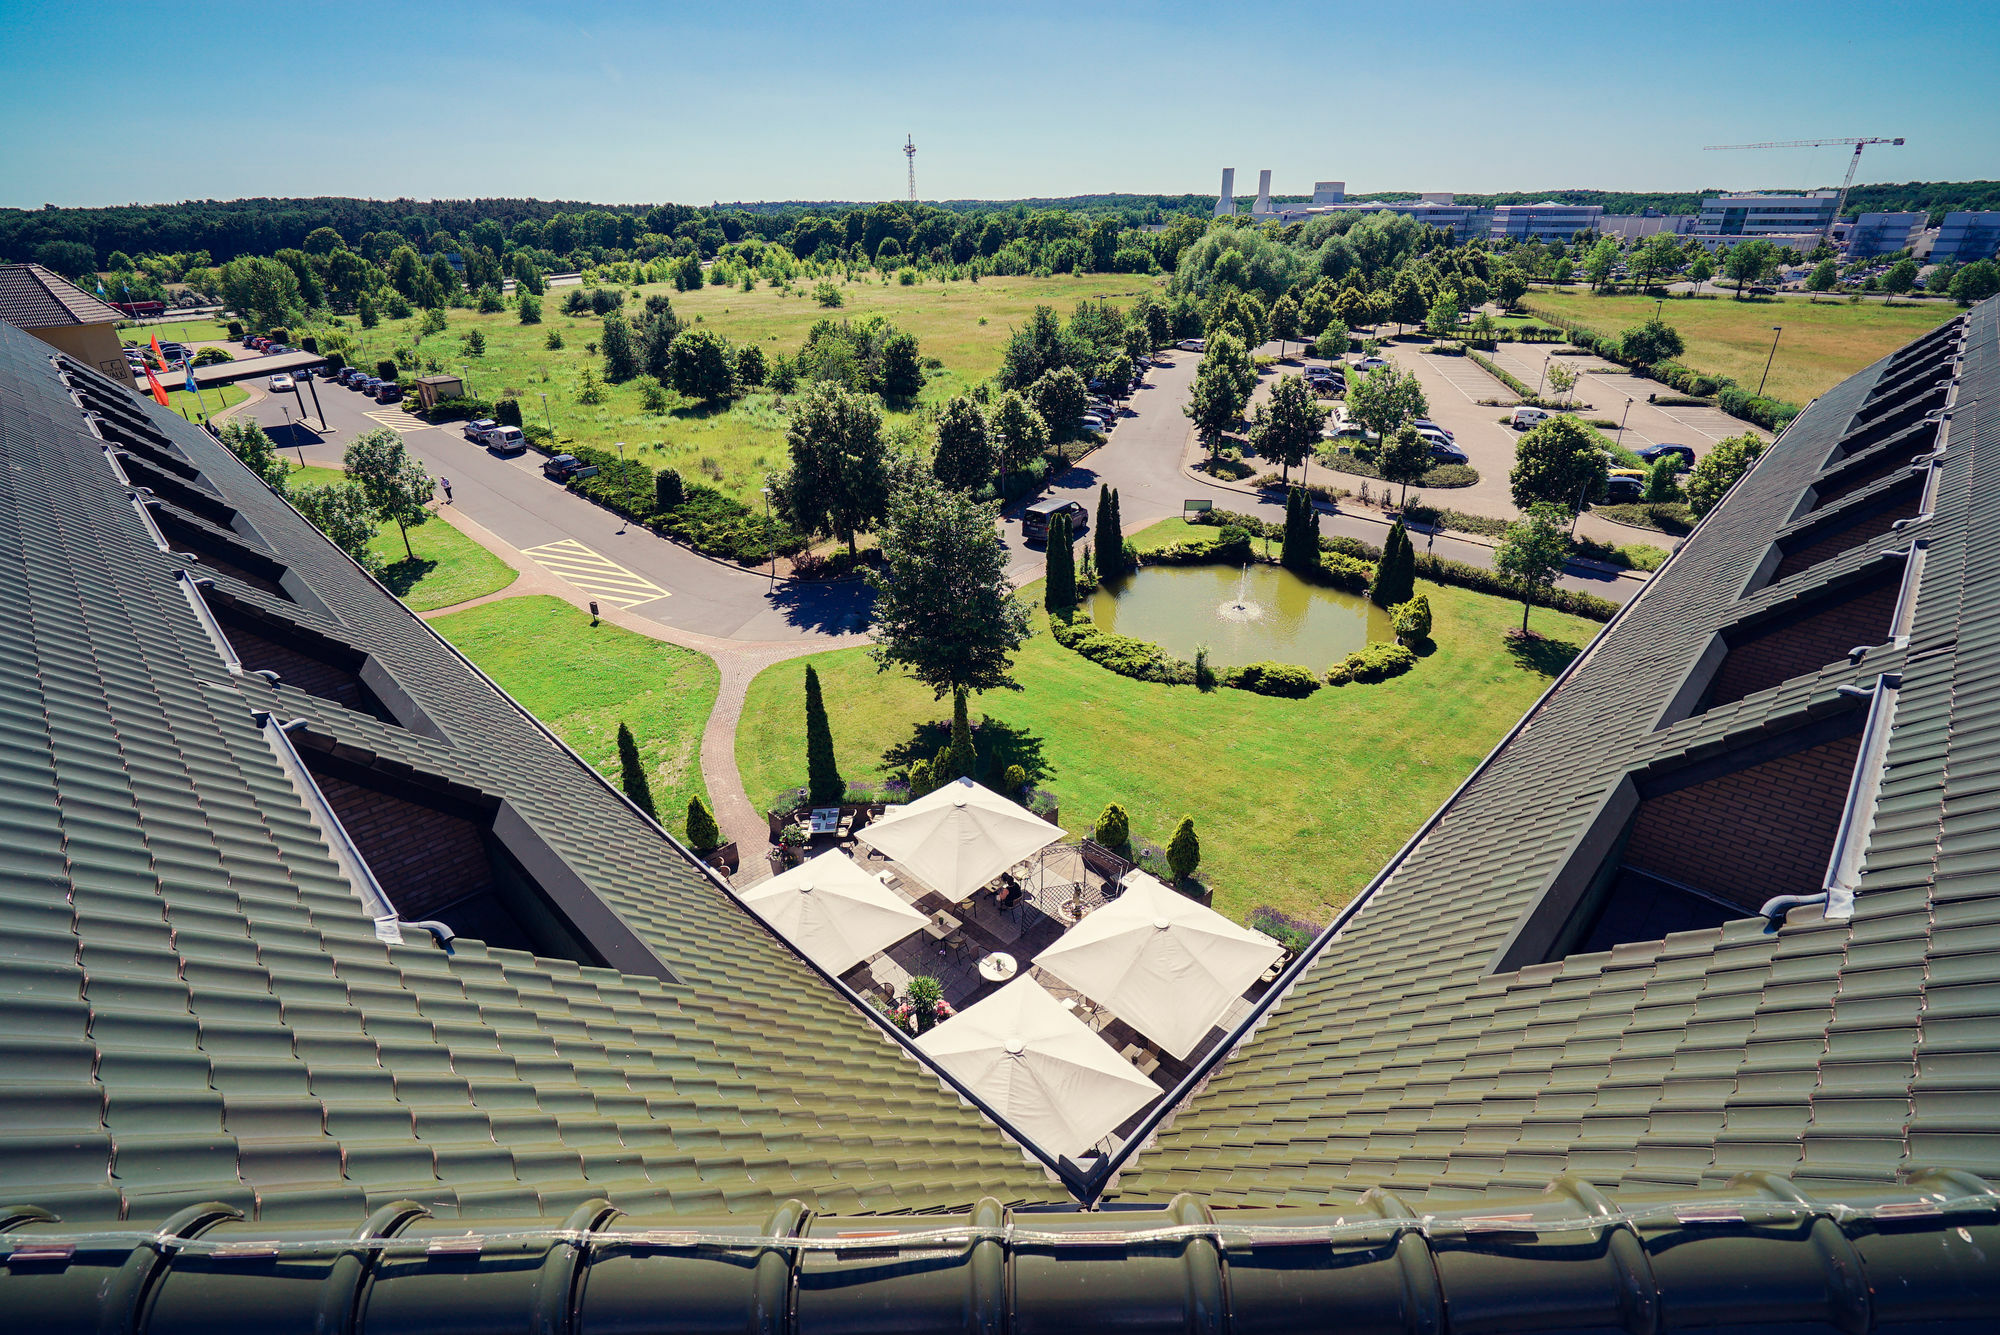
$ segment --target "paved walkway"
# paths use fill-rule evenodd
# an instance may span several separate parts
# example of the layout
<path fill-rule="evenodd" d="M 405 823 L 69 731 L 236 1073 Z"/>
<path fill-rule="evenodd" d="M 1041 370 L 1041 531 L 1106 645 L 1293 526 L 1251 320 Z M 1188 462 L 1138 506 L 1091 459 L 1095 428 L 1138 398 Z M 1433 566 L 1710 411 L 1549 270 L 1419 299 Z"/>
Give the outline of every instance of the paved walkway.
<path fill-rule="evenodd" d="M 871 642 L 863 633 L 780 641 L 743 641 L 682 629 L 606 604 L 599 594 L 600 619 L 627 630 L 705 654 L 717 664 L 720 675 L 717 698 L 701 737 L 701 764 L 716 817 L 725 838 L 737 844 L 743 867 L 760 866 L 769 845 L 765 815 L 752 803 L 742 783 L 735 756 L 735 735 L 750 682 L 765 668 L 790 658 Z M 419 613 L 426 620 L 504 599 L 539 594 L 554 595 L 587 612 L 594 595 L 568 582 L 451 506 L 441 506 L 438 515 L 519 572 L 516 581 L 503 590 L 451 606 Z M 661 812 L 662 823 L 679 835 L 682 829 L 681 812 Z"/>

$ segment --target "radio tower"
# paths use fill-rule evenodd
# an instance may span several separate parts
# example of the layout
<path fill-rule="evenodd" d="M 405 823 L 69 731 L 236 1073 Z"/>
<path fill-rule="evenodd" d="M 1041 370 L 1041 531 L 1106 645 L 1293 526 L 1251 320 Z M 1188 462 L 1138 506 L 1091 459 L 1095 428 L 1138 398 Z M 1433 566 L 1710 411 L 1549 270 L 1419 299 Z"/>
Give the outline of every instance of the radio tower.
<path fill-rule="evenodd" d="M 908 180 L 909 200 L 914 203 L 917 199 L 914 174 L 914 158 L 916 151 L 913 141 L 913 137 L 906 135 L 906 143 L 904 150 L 908 163 Z"/>

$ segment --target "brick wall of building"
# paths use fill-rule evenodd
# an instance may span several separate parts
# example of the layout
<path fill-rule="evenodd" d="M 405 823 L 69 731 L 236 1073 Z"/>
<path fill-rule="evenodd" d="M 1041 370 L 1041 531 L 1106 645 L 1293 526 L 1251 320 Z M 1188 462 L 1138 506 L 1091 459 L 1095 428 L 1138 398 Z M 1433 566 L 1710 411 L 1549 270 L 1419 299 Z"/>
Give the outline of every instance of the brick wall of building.
<path fill-rule="evenodd" d="M 1742 641 L 1731 648 L 1717 672 L 1709 694 L 1709 708 L 1717 707 L 1843 659 L 1852 647 L 1885 643 L 1890 637 L 1899 591 L 1899 582 L 1891 579 L 1805 618 Z"/>
<path fill-rule="evenodd" d="M 1858 733 L 1640 803 L 1623 863 L 1708 892 L 1752 912 L 1774 895 L 1815 893 L 1821 888 L 1854 770 L 1860 740 Z"/>
<path fill-rule="evenodd" d="M 355 673 L 261 636 L 239 624 L 220 622 L 226 637 L 247 671 L 273 671 L 279 674 L 284 684 L 342 704 L 350 709 L 380 717 L 380 712 L 373 695 Z"/>
<path fill-rule="evenodd" d="M 480 826 L 473 822 L 367 787 L 314 771 L 318 784 L 377 879 L 405 920 L 428 919 L 450 904 L 491 889 L 493 877 Z"/>
<path fill-rule="evenodd" d="M 1846 527 L 1838 529 L 1782 557 L 1773 582 L 1778 581 L 1830 559 L 1888 531 L 1899 520 L 1913 517 L 1919 513 L 1922 499 L 1921 488 L 1913 485 L 1905 499 Z"/>

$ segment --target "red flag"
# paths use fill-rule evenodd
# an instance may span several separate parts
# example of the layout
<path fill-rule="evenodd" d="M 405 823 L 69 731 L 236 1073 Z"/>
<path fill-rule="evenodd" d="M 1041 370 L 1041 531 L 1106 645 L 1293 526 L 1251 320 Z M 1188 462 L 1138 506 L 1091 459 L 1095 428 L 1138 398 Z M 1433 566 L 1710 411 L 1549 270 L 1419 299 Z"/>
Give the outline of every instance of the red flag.
<path fill-rule="evenodd" d="M 166 392 L 150 367 L 145 368 L 146 377 L 152 397 L 159 405 L 164 407 L 169 406 L 169 400 Z"/>
<path fill-rule="evenodd" d="M 156 332 L 150 336 L 151 349 L 160 368 L 164 369 L 167 364 L 167 360 L 162 350 Z"/>

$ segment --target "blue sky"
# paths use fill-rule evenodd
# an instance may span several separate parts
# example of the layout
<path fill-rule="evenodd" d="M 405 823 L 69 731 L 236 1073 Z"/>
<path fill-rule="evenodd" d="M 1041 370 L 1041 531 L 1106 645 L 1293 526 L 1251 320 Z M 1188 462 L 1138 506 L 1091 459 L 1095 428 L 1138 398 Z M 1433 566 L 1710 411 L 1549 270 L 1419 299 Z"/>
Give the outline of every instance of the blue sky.
<path fill-rule="evenodd" d="M 916 136 L 919 196 L 999 198 L 1109 192 L 1211 192 L 1230 165 L 1244 194 L 1268 166 L 1279 193 L 1306 192 L 1315 179 L 1345 179 L 1350 190 L 1681 189 L 1838 184 L 1846 149 L 1708 153 L 1702 145 L 1859 134 L 1907 136 L 1906 147 L 1868 149 L 1861 181 L 2000 178 L 2000 125 L 1989 78 L 2000 62 L 2000 5 L 1808 3 L 1215 3 L 700 3 L 194 3 L 171 7 L 0 0 L 0 205 L 27 207 L 268 195 L 531 196 L 608 202 L 891 198 L 905 195 L 904 134 Z"/>

